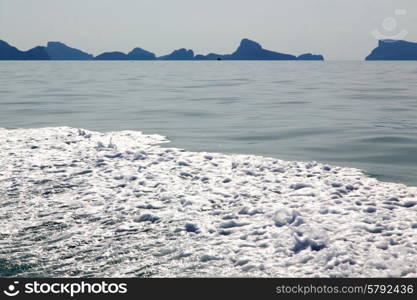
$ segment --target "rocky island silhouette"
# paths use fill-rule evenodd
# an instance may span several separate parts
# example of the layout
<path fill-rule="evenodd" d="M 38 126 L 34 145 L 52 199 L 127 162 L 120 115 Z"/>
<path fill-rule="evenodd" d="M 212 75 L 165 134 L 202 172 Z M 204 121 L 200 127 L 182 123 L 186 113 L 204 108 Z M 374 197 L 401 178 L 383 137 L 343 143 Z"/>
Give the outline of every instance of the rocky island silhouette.
<path fill-rule="evenodd" d="M 324 61 L 323 55 L 307 53 L 299 55 L 299 56 L 277 52 L 265 49 L 258 43 L 249 39 L 242 39 L 239 46 L 232 54 L 224 54 L 210 53 L 206 55 L 198 54 L 196 55 L 193 50 L 184 48 L 175 50 L 169 54 L 157 57 L 154 53 L 138 47 L 133 49 L 128 53 L 117 51 L 105 52 L 95 56 L 78 49 L 72 48 L 61 42 L 48 42 L 46 46 L 37 46 L 26 51 L 22 51 L 0 39 L 0 60 L 75 60 L 79 61 L 90 60 L 104 60 L 123 61 L 146 60 L 181 61 L 228 60 L 241 60 L 302 61 Z M 378 46 L 364 59 L 368 61 L 377 60 L 417 60 L 417 43 L 400 40 L 378 40 Z"/>
<path fill-rule="evenodd" d="M 22 51 L 10 45 L 6 42 L 0 40 L 0 60 L 171 60 L 175 61 L 180 60 L 317 60 L 321 61 L 325 58 L 321 55 L 315 55 L 308 53 L 298 56 L 276 52 L 264 49 L 260 44 L 249 39 L 243 39 L 236 51 L 231 54 L 219 54 L 211 53 L 207 55 L 195 54 L 193 50 L 183 48 L 176 50 L 169 54 L 158 57 L 152 52 L 139 48 L 135 48 L 127 54 L 119 51 L 105 52 L 94 57 L 95 56 L 82 51 L 68 46 L 60 42 L 48 42 L 47 46 L 39 46 L 27 51 Z"/>

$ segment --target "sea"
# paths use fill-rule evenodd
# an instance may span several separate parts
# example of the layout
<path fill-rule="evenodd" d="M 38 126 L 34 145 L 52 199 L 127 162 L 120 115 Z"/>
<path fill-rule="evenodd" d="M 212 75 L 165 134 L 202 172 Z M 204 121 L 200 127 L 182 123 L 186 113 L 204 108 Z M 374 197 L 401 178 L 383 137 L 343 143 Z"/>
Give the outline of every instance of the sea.
<path fill-rule="evenodd" d="M 417 73 L 417 62 L 372 62 L 350 61 L 303 62 L 263 61 L 212 61 L 206 62 L 186 61 L 112 62 L 4 61 L 0 63 L 0 128 L 33 128 L 57 126 L 67 126 L 100 131 L 138 130 L 145 133 L 165 135 L 170 141 L 169 146 L 195 151 L 252 154 L 296 161 L 316 161 L 334 165 L 360 168 L 368 175 L 382 181 L 397 182 L 417 187 L 417 87 L 415 80 Z"/>

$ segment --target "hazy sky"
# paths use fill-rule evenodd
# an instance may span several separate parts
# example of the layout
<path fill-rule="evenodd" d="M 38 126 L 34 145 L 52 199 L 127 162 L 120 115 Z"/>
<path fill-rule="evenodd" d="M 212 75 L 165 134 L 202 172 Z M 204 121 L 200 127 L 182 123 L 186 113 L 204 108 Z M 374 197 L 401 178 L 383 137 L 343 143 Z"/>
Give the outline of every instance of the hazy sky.
<path fill-rule="evenodd" d="M 137 46 L 147 49 L 161 55 L 183 47 L 192 49 L 197 53 L 205 54 L 210 52 L 231 53 L 237 46 L 241 38 L 247 37 L 259 42 L 267 49 L 294 54 L 309 52 L 324 54 L 327 59 L 363 59 L 376 45 L 376 40 L 371 31 L 376 30 L 388 38 L 405 30 L 409 33 L 405 39 L 417 42 L 417 0 L 206 0 L 4 0 L 0 0 L 0 38 L 23 50 L 52 41 L 61 41 L 71 46 L 82 49 L 93 54 L 118 50 L 126 52 Z M 407 14 L 395 14 L 395 9 L 405 9 Z"/>

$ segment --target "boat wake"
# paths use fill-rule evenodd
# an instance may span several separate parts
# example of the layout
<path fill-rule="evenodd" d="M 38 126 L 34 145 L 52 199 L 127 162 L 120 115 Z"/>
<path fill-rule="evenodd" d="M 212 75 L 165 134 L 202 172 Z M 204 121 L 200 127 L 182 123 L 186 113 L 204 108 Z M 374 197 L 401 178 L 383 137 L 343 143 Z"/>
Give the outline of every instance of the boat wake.
<path fill-rule="evenodd" d="M 0 130 L 0 276 L 113 277 L 199 277 L 203 276 L 298 277 L 385 277 L 417 277 L 417 189 L 399 184 L 380 182 L 363 174 L 360 170 L 326 165 L 314 162 L 297 162 L 247 155 L 229 155 L 214 153 L 198 153 L 160 146 L 168 140 L 161 136 L 129 131 L 102 133 L 65 127 L 55 128 Z"/>

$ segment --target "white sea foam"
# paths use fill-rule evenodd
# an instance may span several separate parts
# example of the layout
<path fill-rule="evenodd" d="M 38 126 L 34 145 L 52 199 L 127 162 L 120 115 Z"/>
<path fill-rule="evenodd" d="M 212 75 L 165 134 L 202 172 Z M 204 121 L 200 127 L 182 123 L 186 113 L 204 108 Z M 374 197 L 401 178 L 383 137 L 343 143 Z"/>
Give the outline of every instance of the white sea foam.
<path fill-rule="evenodd" d="M 398 184 L 380 182 L 363 174 L 360 170 L 323 165 L 315 162 L 294 162 L 256 156 L 190 152 L 159 146 L 167 140 L 160 136 L 131 131 L 101 133 L 64 127 L 56 128 L 0 130 L 0 272 L 7 276 L 182 276 L 294 276 L 298 277 L 417 276 L 417 189 Z"/>

